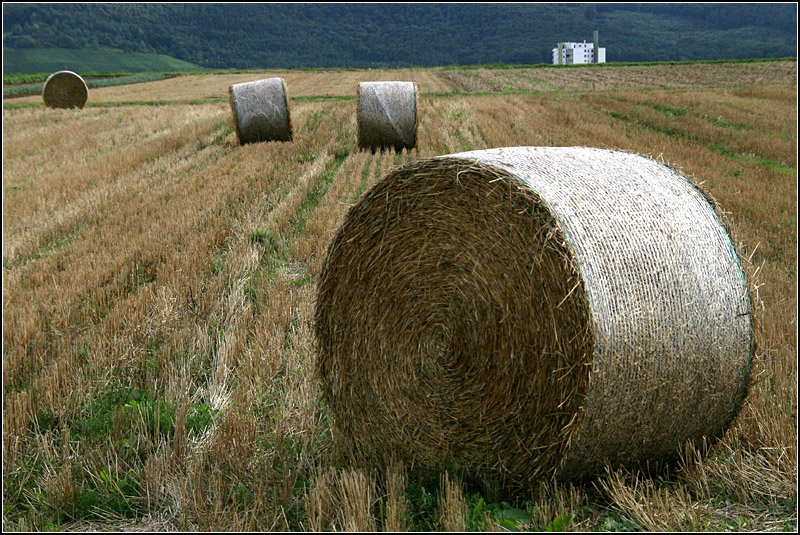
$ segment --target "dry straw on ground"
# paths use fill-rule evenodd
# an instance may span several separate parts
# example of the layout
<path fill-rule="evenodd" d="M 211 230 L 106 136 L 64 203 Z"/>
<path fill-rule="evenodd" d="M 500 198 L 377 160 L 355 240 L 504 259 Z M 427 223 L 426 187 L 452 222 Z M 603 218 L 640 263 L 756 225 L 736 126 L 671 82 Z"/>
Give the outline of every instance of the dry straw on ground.
<path fill-rule="evenodd" d="M 270 78 L 256 81 L 230 85 L 229 89 L 230 99 L 237 133 L 240 144 L 274 141 L 292 141 L 292 130 L 285 83 L 282 78 Z"/>
<path fill-rule="evenodd" d="M 373 151 L 392 148 L 398 152 L 415 147 L 417 142 L 417 88 L 414 82 L 391 81 L 387 82 L 360 82 L 358 88 L 358 104 L 357 117 L 358 145 L 359 149 Z"/>
<path fill-rule="evenodd" d="M 55 72 L 49 76 L 44 83 L 42 93 L 43 99 L 46 106 L 54 108 L 83 108 L 87 101 L 88 97 L 88 88 L 81 76 L 71 71 L 65 71 Z"/>
<path fill-rule="evenodd" d="M 754 342 L 748 289 L 734 249 L 714 207 L 689 179 L 670 168 L 636 154 L 589 148 L 517 147 L 477 151 L 422 160 L 392 171 L 351 210 L 331 244 L 321 276 L 317 301 L 318 372 L 333 416 L 335 439 L 359 461 L 378 464 L 390 454 L 421 470 L 458 466 L 474 476 L 519 488 L 541 479 L 576 480 L 602 472 L 604 465 L 634 467 L 673 461 L 686 440 L 720 436 L 734 418 L 745 393 Z"/>

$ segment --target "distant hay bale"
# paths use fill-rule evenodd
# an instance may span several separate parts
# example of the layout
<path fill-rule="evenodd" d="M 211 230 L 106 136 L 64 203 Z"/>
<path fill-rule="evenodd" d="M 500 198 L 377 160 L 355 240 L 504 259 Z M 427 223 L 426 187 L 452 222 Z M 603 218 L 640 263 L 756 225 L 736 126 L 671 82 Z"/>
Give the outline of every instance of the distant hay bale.
<path fill-rule="evenodd" d="M 292 130 L 285 81 L 281 78 L 270 78 L 261 80 L 231 85 L 229 90 L 232 109 L 238 138 L 241 145 L 252 143 L 271 141 L 292 141 Z"/>
<path fill-rule="evenodd" d="M 87 101 L 88 97 L 88 88 L 82 77 L 71 71 L 64 70 L 53 73 L 45 81 L 43 87 L 42 94 L 45 105 L 52 108 L 83 108 Z"/>
<path fill-rule="evenodd" d="M 417 85 L 413 82 L 391 81 L 387 82 L 361 82 L 358 87 L 358 106 L 357 117 L 358 147 L 362 150 L 376 151 L 392 148 L 398 152 L 416 147 L 417 141 Z"/>
<path fill-rule="evenodd" d="M 632 153 L 588 148 L 518 147 L 477 151 L 420 160 L 391 172 L 352 208 L 329 247 L 318 286 L 315 330 L 318 344 L 317 370 L 333 419 L 334 436 L 358 459 L 377 464 L 390 455 L 422 470 L 459 466 L 470 474 L 520 489 L 541 478 L 578 480 L 598 474 L 604 466 L 651 467 L 674 461 L 686 440 L 720 437 L 733 419 L 746 392 L 753 340 L 748 287 L 728 234 L 709 201 L 689 179 L 669 167 Z"/>

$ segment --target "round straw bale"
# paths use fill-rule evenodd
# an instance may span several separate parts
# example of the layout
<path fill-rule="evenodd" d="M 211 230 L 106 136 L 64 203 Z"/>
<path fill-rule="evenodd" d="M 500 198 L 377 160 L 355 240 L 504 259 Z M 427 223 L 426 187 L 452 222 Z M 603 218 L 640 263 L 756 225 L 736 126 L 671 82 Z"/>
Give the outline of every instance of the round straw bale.
<path fill-rule="evenodd" d="M 88 98 L 88 88 L 83 78 L 74 72 L 65 70 L 53 73 L 45 81 L 43 87 L 42 94 L 45 105 L 52 108 L 83 108 Z"/>
<path fill-rule="evenodd" d="M 292 141 L 292 130 L 285 81 L 281 78 L 270 78 L 256 81 L 231 85 L 229 90 L 236 130 L 240 144 L 270 141 Z"/>
<path fill-rule="evenodd" d="M 317 369 L 337 440 L 358 459 L 380 464 L 389 455 L 425 470 L 457 466 L 474 476 L 522 489 L 540 478 L 579 480 L 596 475 L 607 465 L 634 468 L 673 462 L 685 441 L 720 437 L 734 417 L 745 394 L 753 346 L 750 299 L 744 275 L 728 234 L 707 198 L 687 177 L 650 159 L 632 153 L 579 147 L 517 147 L 477 151 L 420 160 L 390 172 L 352 208 L 329 246 L 318 287 L 315 330 L 318 343 Z"/>
<path fill-rule="evenodd" d="M 394 148 L 398 152 L 416 147 L 417 138 L 417 88 L 414 82 L 391 81 L 389 82 L 361 82 L 358 87 L 358 108 L 357 117 L 358 145 L 360 149 L 374 152 L 378 149 Z"/>

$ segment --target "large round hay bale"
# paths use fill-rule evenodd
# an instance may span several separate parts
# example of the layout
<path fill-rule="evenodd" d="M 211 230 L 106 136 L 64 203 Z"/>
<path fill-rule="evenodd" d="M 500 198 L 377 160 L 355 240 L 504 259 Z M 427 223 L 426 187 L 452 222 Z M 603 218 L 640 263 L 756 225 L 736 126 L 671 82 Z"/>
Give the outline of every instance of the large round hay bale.
<path fill-rule="evenodd" d="M 729 236 L 709 201 L 691 181 L 677 171 L 637 154 L 599 149 L 518 147 L 476 151 L 417 161 L 389 173 L 352 208 L 329 247 L 319 282 L 316 315 L 319 373 L 337 441 L 361 460 L 380 463 L 388 454 L 423 470 L 457 466 L 475 476 L 522 488 L 540 478 L 576 480 L 597 474 L 606 464 L 633 468 L 673 461 L 686 441 L 719 438 L 733 419 L 746 392 L 753 340 L 748 287 Z"/>
<path fill-rule="evenodd" d="M 392 148 L 398 152 L 415 147 L 417 142 L 417 88 L 415 82 L 390 81 L 386 82 L 361 82 L 358 87 L 357 135 L 359 149 L 373 151 Z"/>
<path fill-rule="evenodd" d="M 46 106 L 54 108 L 83 108 L 87 101 L 88 97 L 88 88 L 82 77 L 74 72 L 65 70 L 53 73 L 48 77 L 44 83 L 42 93 L 43 99 Z"/>
<path fill-rule="evenodd" d="M 292 141 L 292 130 L 285 81 L 281 78 L 270 78 L 256 81 L 231 85 L 229 91 L 237 135 L 241 144 L 271 141 Z"/>

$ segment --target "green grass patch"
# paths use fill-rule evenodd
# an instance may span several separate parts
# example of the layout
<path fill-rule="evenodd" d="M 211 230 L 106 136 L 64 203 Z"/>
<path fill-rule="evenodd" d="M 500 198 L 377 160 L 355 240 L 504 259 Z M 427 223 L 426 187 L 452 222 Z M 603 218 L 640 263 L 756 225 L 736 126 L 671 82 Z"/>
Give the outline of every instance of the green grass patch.
<path fill-rule="evenodd" d="M 62 248 L 75 241 L 80 234 L 82 227 L 80 223 L 76 225 L 65 234 L 39 247 L 32 255 L 32 259 L 42 258 L 51 252 Z"/>
<path fill-rule="evenodd" d="M 290 285 L 293 287 L 301 287 L 307 285 L 313 281 L 312 277 L 307 273 L 303 273 L 297 278 L 291 281 Z"/>
<path fill-rule="evenodd" d="M 157 277 L 157 266 L 155 262 L 143 259 L 135 258 L 131 267 L 126 273 L 124 287 L 128 293 L 135 294 L 142 287 L 155 281 Z"/>
<path fill-rule="evenodd" d="M 297 158 L 297 162 L 301 164 L 309 163 L 315 161 L 316 157 L 315 155 L 311 154 L 300 154 Z"/>
<path fill-rule="evenodd" d="M 266 281 L 274 280 L 282 266 L 287 263 L 291 255 L 290 245 L 283 238 L 268 230 L 259 229 L 251 232 L 249 238 L 250 242 L 263 248 L 259 267 L 250 275 L 244 288 L 244 295 L 258 313 L 261 307 L 260 292 Z"/>
<path fill-rule="evenodd" d="M 21 493 L 17 495 L 4 495 L 3 514 L 4 529 L 15 530 L 9 523 L 27 526 L 23 531 L 60 531 L 64 523 L 79 521 L 107 521 L 111 518 L 116 519 L 131 519 L 140 517 L 146 512 L 147 502 L 141 481 L 142 473 L 132 469 L 120 470 L 108 464 L 95 473 L 88 473 L 80 469 L 74 464 L 64 466 L 63 470 L 71 471 L 72 487 L 50 489 L 41 487 L 30 475 L 16 487 Z M 11 482 L 5 480 L 4 485 Z"/>
<path fill-rule="evenodd" d="M 216 145 L 220 144 L 224 139 L 233 133 L 233 128 L 229 121 L 223 121 L 216 124 L 213 129 L 211 133 L 215 137 L 207 144 L 202 144 L 199 148 L 204 148 L 209 146 Z M 198 169 L 196 167 L 192 169 Z"/>
<path fill-rule="evenodd" d="M 531 526 L 532 522 L 529 512 L 531 502 L 519 503 L 512 503 L 501 498 L 498 488 L 490 488 L 467 476 L 456 467 L 446 470 L 451 475 L 450 482 L 460 481 L 467 508 L 467 516 L 465 520 L 468 531 L 487 531 L 492 523 L 498 526 L 504 531 L 531 531 L 532 529 L 550 531 L 546 528 L 562 531 L 573 521 L 571 513 L 554 519 L 548 526 Z M 407 486 L 405 496 L 408 518 L 411 524 L 410 531 L 436 531 L 440 529 L 440 517 L 439 498 L 441 493 L 442 471 L 434 471 L 418 479 L 410 481 Z"/>
<path fill-rule="evenodd" d="M 645 101 L 644 105 L 653 109 L 666 116 L 671 117 L 677 117 L 685 115 L 689 111 L 681 108 L 675 108 L 661 104 L 650 101 Z"/>
<path fill-rule="evenodd" d="M 457 141 L 459 146 L 458 151 L 464 152 L 472 149 L 472 145 L 466 138 L 462 132 L 457 128 L 453 133 L 453 134 Z"/>
<path fill-rule="evenodd" d="M 83 227 L 82 224 L 78 223 L 64 234 L 53 238 L 43 243 L 35 250 L 30 254 L 8 263 L 4 259 L 3 266 L 4 271 L 16 268 L 29 262 L 43 258 L 58 250 L 62 249 L 75 241 L 79 236 Z"/>
<path fill-rule="evenodd" d="M 437 531 L 439 522 L 438 519 L 438 502 L 439 482 L 431 478 L 430 480 L 422 482 L 415 482 L 407 485 L 405 497 L 406 501 L 408 518 L 411 524 L 411 531 Z"/>
<path fill-rule="evenodd" d="M 307 116 L 305 123 L 305 130 L 312 132 L 316 131 L 321 121 L 324 116 L 330 113 L 330 108 L 322 108 L 324 109 L 314 111 Z"/>
<path fill-rule="evenodd" d="M 283 238 L 271 231 L 257 231 L 257 242 L 251 232 L 251 243 L 256 243 L 263 248 L 259 266 L 250 276 L 244 289 L 245 296 L 258 313 L 261 307 L 260 292 L 266 281 L 274 280 L 282 266 L 286 265 L 291 256 L 291 248 L 289 243 Z"/>
<path fill-rule="evenodd" d="M 457 121 L 459 122 L 463 120 L 465 113 L 465 109 L 462 107 L 457 107 L 453 109 L 452 108 L 450 115 L 451 120 L 453 121 Z"/>
<path fill-rule="evenodd" d="M 141 475 L 134 470 L 130 469 L 122 473 L 110 465 L 102 469 L 83 486 L 77 489 L 71 503 L 67 502 L 64 512 L 65 520 L 102 520 L 108 517 L 108 512 L 120 518 L 136 518 L 145 512 L 146 505 L 140 480 Z"/>
<path fill-rule="evenodd" d="M 174 436 L 176 428 L 176 404 L 155 398 L 153 393 L 142 389 L 123 387 L 116 387 L 102 393 L 95 399 L 75 418 L 67 423 L 72 438 L 76 440 L 95 442 L 107 439 L 114 430 L 124 435 L 135 432 L 145 431 L 154 438 L 169 440 Z M 186 429 L 188 433 L 199 434 L 211 425 L 214 413 L 210 406 L 203 404 L 191 404 L 187 411 Z M 133 442 L 130 436 L 121 436 L 118 445 L 122 447 L 132 446 Z M 46 415 L 41 415 L 36 419 L 40 422 L 52 422 Z"/>
<path fill-rule="evenodd" d="M 715 127 L 726 128 L 738 131 L 751 129 L 747 125 L 728 119 L 722 116 L 706 116 L 708 115 L 702 117 Z"/>
<path fill-rule="evenodd" d="M 571 524 L 573 520 L 573 516 L 571 513 L 567 513 L 558 516 L 551 521 L 545 528 L 545 532 L 564 532 Z"/>
<path fill-rule="evenodd" d="M 249 239 L 250 243 L 255 244 L 263 244 L 267 239 L 267 232 L 261 229 L 256 229 L 258 230 L 251 231 L 249 235 Z"/>
<path fill-rule="evenodd" d="M 473 494 L 467 499 L 468 511 L 468 531 L 487 531 L 489 519 L 504 531 L 531 531 L 531 518 L 527 511 L 503 501 L 499 502 L 487 503 L 481 494 Z M 563 530 L 568 524 L 562 519 L 558 526 Z M 550 525 L 554 525 L 555 520 Z"/>
<path fill-rule="evenodd" d="M 600 526 L 602 531 L 619 532 L 635 532 L 644 530 L 635 522 L 627 518 L 610 515 L 603 518 Z"/>

